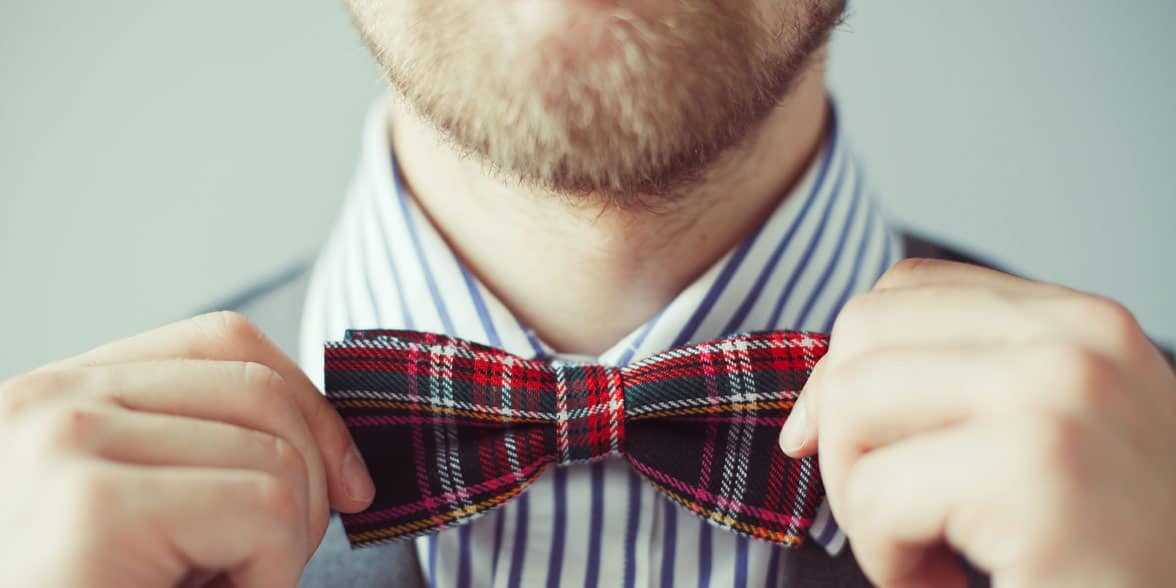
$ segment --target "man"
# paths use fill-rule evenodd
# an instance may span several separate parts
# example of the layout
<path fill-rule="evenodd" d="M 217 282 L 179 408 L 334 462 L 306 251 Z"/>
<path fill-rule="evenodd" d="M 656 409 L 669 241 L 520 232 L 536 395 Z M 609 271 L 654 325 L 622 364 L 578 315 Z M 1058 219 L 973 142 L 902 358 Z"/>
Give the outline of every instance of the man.
<path fill-rule="evenodd" d="M 0 586 L 296 585 L 513 586 L 698 586 L 964 585 L 966 568 L 979 570 L 1001 586 L 1151 586 L 1175 584 L 1176 493 L 1176 375 L 1124 307 L 1103 298 L 951 261 L 949 251 L 893 232 L 872 201 L 827 98 L 822 67 L 828 35 L 843 13 L 844 1 L 349 0 L 358 27 L 392 82 L 394 98 L 372 113 L 353 190 L 310 278 L 298 275 L 235 305 L 262 326 L 231 312 L 206 315 L 107 345 L 10 380 L 0 387 L 0 542 Z M 819 454 L 828 498 L 801 549 L 785 549 L 714 528 L 666 501 L 617 459 L 553 469 L 516 500 L 466 525 L 410 542 L 352 551 L 329 511 L 360 512 L 377 491 L 341 419 L 321 396 L 322 344 L 349 329 L 374 327 L 443 332 L 530 357 L 560 356 L 619 366 L 676 345 L 763 329 L 832 330 L 830 351 L 817 366 L 780 437 L 781 448 L 796 457 Z M 301 367 L 287 355 L 295 328 L 301 335 Z"/>

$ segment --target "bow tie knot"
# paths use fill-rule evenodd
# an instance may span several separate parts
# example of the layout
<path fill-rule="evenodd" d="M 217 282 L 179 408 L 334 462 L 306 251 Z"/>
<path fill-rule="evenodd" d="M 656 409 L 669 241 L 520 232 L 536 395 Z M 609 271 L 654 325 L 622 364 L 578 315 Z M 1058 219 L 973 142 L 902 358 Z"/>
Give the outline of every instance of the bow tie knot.
<path fill-rule="evenodd" d="M 558 464 L 564 465 L 594 461 L 610 456 L 621 456 L 624 444 L 624 421 L 625 417 L 621 370 L 604 366 L 553 361 L 548 365 L 555 379 L 554 412 L 556 443 L 558 450 Z"/>

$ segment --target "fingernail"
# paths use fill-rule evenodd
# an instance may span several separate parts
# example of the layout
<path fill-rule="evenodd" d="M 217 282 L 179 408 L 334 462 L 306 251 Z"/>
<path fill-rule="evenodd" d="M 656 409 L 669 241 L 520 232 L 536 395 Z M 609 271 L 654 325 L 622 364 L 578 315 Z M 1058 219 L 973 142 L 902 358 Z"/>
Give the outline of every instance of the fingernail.
<path fill-rule="evenodd" d="M 342 478 L 345 489 L 350 499 L 357 502 L 369 502 L 374 496 L 375 490 L 373 482 L 367 470 L 366 465 L 356 446 L 353 443 L 345 455 L 342 466 Z"/>
<path fill-rule="evenodd" d="M 794 452 L 802 448 L 806 440 L 807 427 L 806 424 L 806 412 L 803 405 L 804 395 L 797 399 L 783 428 L 779 440 L 781 449 L 788 453 Z"/>

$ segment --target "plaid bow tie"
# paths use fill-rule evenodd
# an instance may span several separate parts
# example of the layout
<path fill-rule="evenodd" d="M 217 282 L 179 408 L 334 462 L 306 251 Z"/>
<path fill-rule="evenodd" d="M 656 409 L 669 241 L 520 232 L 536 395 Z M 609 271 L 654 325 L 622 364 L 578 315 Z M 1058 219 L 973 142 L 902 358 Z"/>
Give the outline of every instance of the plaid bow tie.
<path fill-rule="evenodd" d="M 440 335 L 401 331 L 348 331 L 345 339 L 325 346 L 326 394 L 347 423 L 378 488 L 374 502 L 366 512 L 341 516 L 351 544 L 357 547 L 432 533 L 466 523 L 524 491 L 548 466 L 587 462 L 620 455 L 655 488 L 696 515 L 735 532 L 789 546 L 800 545 L 824 493 L 815 458 L 793 460 L 778 449 L 777 435 L 816 361 L 827 351 L 827 336 L 800 332 L 745 334 L 667 351 L 623 368 L 545 360 L 527 360 L 493 348 Z"/>

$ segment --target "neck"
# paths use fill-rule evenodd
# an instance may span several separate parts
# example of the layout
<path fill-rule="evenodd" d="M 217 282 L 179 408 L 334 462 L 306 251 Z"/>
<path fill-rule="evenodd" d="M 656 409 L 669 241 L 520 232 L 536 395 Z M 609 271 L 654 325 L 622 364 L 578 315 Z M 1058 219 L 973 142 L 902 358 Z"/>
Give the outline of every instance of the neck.
<path fill-rule="evenodd" d="M 749 138 L 722 156 L 700 182 L 679 196 L 670 209 L 657 211 L 583 206 L 564 197 L 520 188 L 486 172 L 478 162 L 460 156 L 432 127 L 397 101 L 392 110 L 392 142 L 408 189 L 466 266 L 527 326 L 559 352 L 597 356 L 649 319 L 724 254 L 754 231 L 785 197 L 820 149 L 828 111 L 822 62 L 816 62 Z"/>

